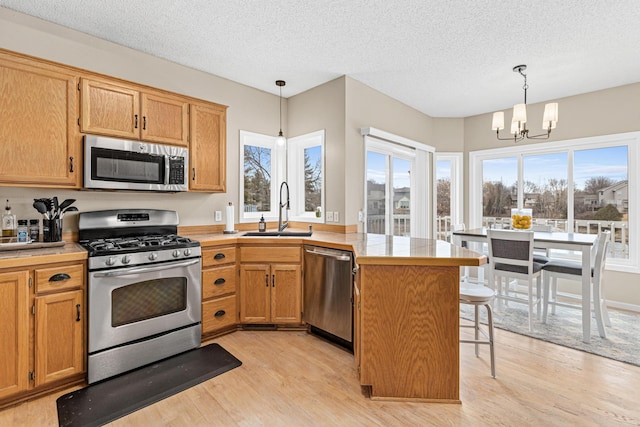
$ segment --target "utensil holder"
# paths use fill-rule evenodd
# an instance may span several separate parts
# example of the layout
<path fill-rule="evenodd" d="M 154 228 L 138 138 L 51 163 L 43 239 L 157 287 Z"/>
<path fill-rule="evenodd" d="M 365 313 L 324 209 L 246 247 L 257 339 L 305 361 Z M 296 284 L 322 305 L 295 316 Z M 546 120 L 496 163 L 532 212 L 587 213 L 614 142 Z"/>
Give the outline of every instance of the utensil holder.
<path fill-rule="evenodd" d="M 57 242 L 62 240 L 63 219 L 43 219 L 43 242 Z"/>

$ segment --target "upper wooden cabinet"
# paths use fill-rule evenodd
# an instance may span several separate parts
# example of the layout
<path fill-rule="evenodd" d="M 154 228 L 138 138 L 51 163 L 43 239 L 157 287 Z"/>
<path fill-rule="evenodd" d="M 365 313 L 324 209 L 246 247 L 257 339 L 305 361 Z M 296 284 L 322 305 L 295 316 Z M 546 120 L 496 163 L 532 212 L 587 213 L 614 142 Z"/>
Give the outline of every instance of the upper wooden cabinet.
<path fill-rule="evenodd" d="M 82 78 L 81 89 L 81 103 L 80 130 L 85 133 L 92 133 L 184 146 L 188 146 L 188 111 L 189 105 L 186 99 L 146 90 L 142 91 L 133 86 L 127 86 L 107 80 Z"/>
<path fill-rule="evenodd" d="M 226 107 L 207 103 L 192 103 L 190 108 L 190 133 L 191 137 L 190 150 L 190 178 L 189 185 L 190 191 L 226 192 Z"/>
<path fill-rule="evenodd" d="M 0 185 L 78 188 L 81 184 L 80 161 L 79 157 L 81 138 L 76 122 L 78 114 L 77 87 L 77 78 L 66 70 L 33 60 L 0 52 Z"/>

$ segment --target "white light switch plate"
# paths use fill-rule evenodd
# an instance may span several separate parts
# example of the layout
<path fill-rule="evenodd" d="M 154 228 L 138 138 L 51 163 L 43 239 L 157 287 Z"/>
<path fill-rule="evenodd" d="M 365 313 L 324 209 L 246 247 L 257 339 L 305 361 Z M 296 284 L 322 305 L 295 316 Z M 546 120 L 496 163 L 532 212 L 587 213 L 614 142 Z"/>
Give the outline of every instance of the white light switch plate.
<path fill-rule="evenodd" d="M 326 221 L 328 222 L 332 222 L 334 221 L 333 217 L 333 212 L 328 211 L 327 213 L 326 211 Z"/>
<path fill-rule="evenodd" d="M 215 211 L 215 221 L 222 221 L 222 215 L 221 211 Z"/>

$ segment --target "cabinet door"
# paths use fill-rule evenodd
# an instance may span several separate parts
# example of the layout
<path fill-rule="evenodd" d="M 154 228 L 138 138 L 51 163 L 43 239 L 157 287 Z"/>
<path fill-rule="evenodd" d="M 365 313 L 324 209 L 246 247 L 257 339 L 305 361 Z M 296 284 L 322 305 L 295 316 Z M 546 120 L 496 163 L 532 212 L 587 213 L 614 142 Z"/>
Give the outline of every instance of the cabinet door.
<path fill-rule="evenodd" d="M 271 281 L 269 265 L 263 264 L 246 264 L 240 266 L 240 308 L 241 322 L 252 323 L 265 323 L 270 321 L 270 287 Z"/>
<path fill-rule="evenodd" d="M 287 265 L 273 264 L 271 267 L 272 278 L 271 301 L 271 321 L 274 323 L 301 323 L 301 269 L 300 265 Z"/>
<path fill-rule="evenodd" d="M 83 78 L 81 96 L 81 131 L 85 133 L 94 133 L 133 139 L 139 139 L 141 118 L 139 112 L 140 108 L 138 91 L 128 87 L 116 85 L 105 81 L 92 80 Z"/>
<path fill-rule="evenodd" d="M 58 293 L 36 297 L 35 363 L 36 386 L 46 384 L 84 371 L 84 354 L 83 329 L 84 317 L 83 290 Z"/>
<path fill-rule="evenodd" d="M 81 186 L 81 177 L 78 170 L 81 139 L 77 125 L 77 77 L 57 70 L 50 66 L 40 65 L 36 62 L 24 59 L 9 60 L 9 55 L 0 54 L 0 183 L 23 186 L 60 187 L 75 188 Z"/>
<path fill-rule="evenodd" d="M 28 389 L 29 384 L 29 311 L 28 284 L 29 276 L 27 270 L 17 272 L 0 274 L 0 344 L 0 381 L 0 399 Z"/>
<path fill-rule="evenodd" d="M 189 187 L 191 191 L 226 192 L 226 108 L 208 104 L 191 104 L 190 111 L 190 158 L 191 174 Z"/>
<path fill-rule="evenodd" d="M 142 117 L 141 130 L 141 138 L 144 140 L 184 146 L 188 146 L 188 112 L 189 104 L 184 100 L 164 96 L 157 94 L 141 93 L 141 113 Z"/>

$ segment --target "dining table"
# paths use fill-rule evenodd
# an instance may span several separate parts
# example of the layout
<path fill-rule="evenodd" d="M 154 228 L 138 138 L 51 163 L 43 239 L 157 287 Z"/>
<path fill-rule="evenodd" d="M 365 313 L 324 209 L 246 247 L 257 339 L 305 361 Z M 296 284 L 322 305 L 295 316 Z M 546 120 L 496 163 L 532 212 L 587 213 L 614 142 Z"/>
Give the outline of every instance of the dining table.
<path fill-rule="evenodd" d="M 542 249 L 551 249 L 575 251 L 581 253 L 581 259 L 582 273 L 581 277 L 582 287 L 582 300 L 581 298 L 582 309 L 583 342 L 590 343 L 591 331 L 591 270 L 593 266 L 591 260 L 591 251 L 597 239 L 597 234 L 590 234 L 570 232 L 544 231 L 534 231 L 534 247 Z M 462 242 L 469 242 L 488 243 L 487 238 L 487 228 L 483 227 L 466 230 L 458 230 L 452 232 L 453 244 L 462 245 Z M 604 337 L 604 331 L 599 331 L 600 335 Z M 518 229 L 513 232 L 520 232 Z"/>

